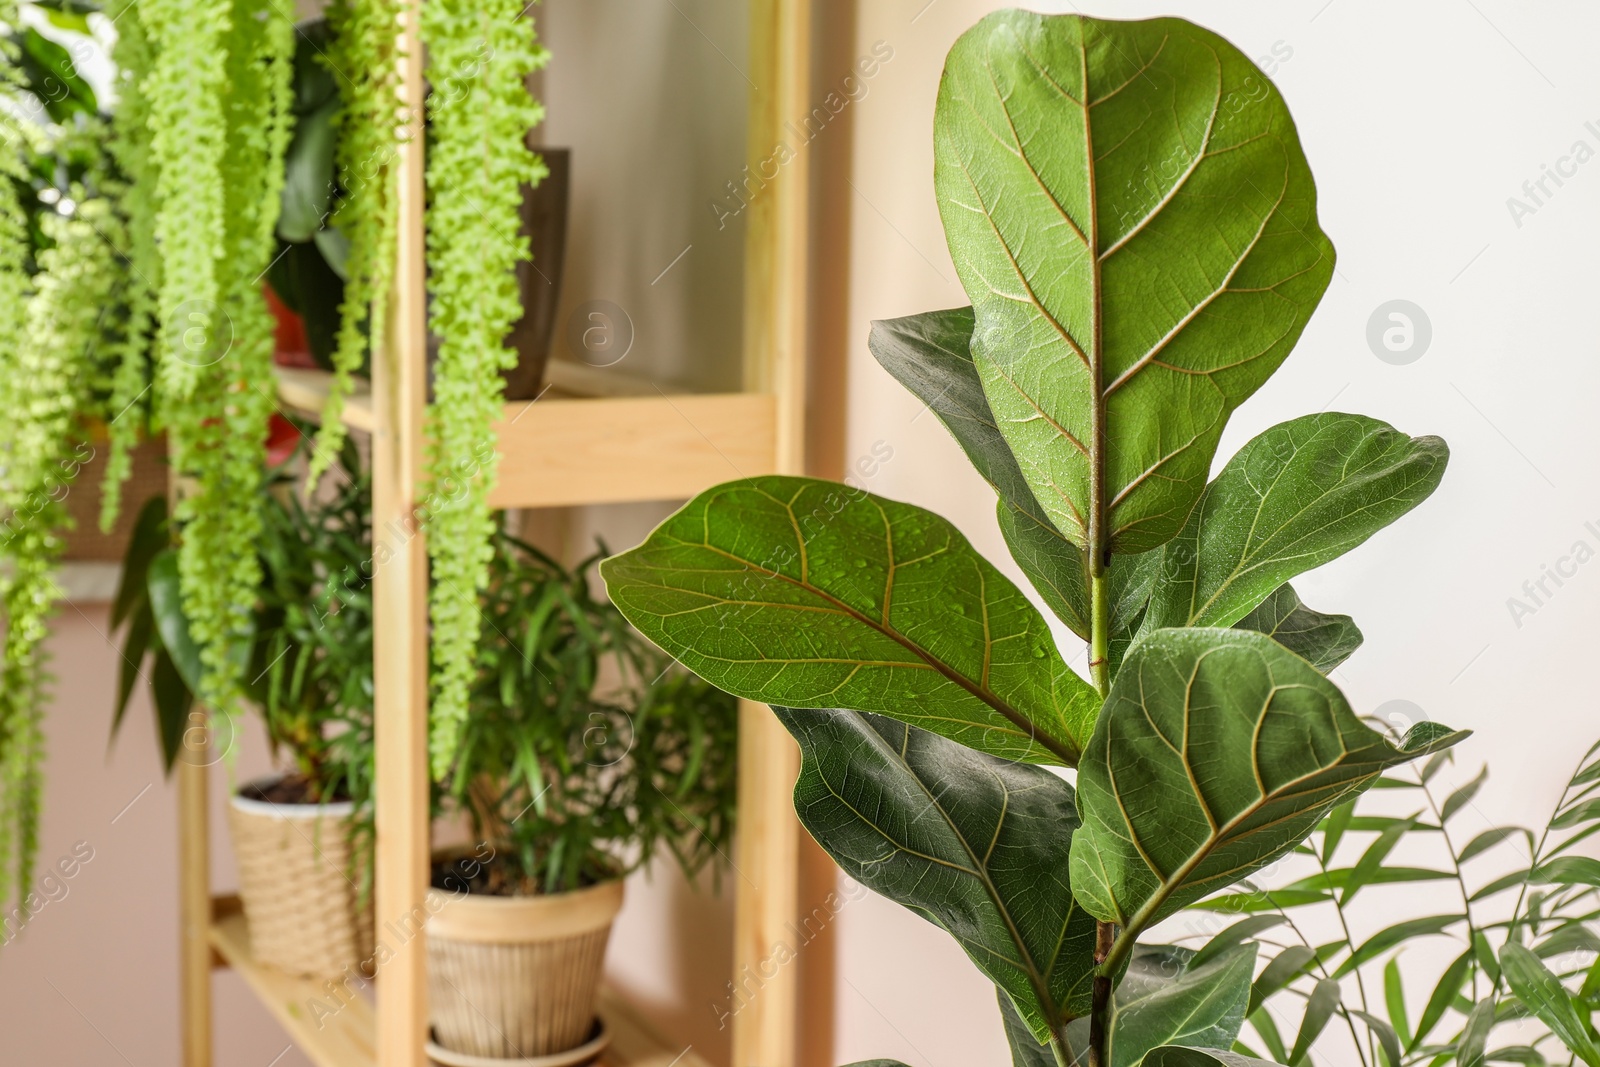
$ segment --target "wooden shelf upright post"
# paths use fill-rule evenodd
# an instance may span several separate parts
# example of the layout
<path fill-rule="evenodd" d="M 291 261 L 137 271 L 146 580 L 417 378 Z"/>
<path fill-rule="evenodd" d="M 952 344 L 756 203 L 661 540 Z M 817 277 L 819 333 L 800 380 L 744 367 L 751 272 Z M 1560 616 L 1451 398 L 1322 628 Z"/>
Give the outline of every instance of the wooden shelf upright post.
<path fill-rule="evenodd" d="M 398 239 L 387 346 L 373 357 L 373 484 L 375 747 L 375 903 L 378 934 L 391 954 L 382 954 L 377 988 L 377 1067 L 425 1067 L 427 1005 L 425 941 L 420 928 L 429 862 L 427 723 L 428 700 L 427 569 L 424 535 L 416 520 L 417 494 L 423 468 L 423 420 L 426 397 L 425 364 L 427 348 L 424 207 L 424 57 L 418 31 L 421 0 L 405 0 L 399 36 L 400 91 L 406 118 L 397 157 Z M 403 944 L 393 930 L 416 931 Z"/>
<path fill-rule="evenodd" d="M 747 222 L 744 302 L 745 390 L 774 394 L 776 402 L 776 473 L 805 474 L 805 454 L 809 150 L 795 142 L 790 120 L 802 120 L 808 109 L 811 48 L 811 0 L 759 0 L 751 6 L 750 69 L 752 73 L 746 151 L 750 171 L 763 185 L 751 197 Z M 799 976 L 777 947 L 792 940 L 798 904 L 799 827 L 789 794 L 800 764 L 797 746 L 763 703 L 740 702 L 738 868 L 741 873 L 735 906 L 734 987 L 758 982 L 759 992 L 738 996 L 732 1038 L 734 1067 L 795 1067 Z M 794 151 L 791 159 L 774 149 L 782 142 Z"/>

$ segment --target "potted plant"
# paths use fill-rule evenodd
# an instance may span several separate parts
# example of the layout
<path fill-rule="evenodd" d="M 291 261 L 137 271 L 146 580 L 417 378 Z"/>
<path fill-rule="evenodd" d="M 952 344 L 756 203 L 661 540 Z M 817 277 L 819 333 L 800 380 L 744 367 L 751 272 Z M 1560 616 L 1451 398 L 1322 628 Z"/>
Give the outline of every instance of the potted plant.
<path fill-rule="evenodd" d="M 733 825 L 736 706 L 733 699 L 678 669 L 633 631 L 614 607 L 590 594 L 588 578 L 594 557 L 570 570 L 502 531 L 497 535 L 469 715 L 440 801 L 467 816 L 477 844 L 436 856 L 428 932 L 431 1056 L 441 1064 L 480 1063 L 480 1057 L 554 1064 L 587 1062 L 605 1041 L 595 1022 L 594 1004 L 612 921 L 623 901 L 623 877 L 666 848 L 689 875 L 723 852 Z"/>
<path fill-rule="evenodd" d="M 345 484 L 324 499 L 305 504 L 281 469 L 262 506 L 261 578 L 248 644 L 240 646 L 248 705 L 259 714 L 281 772 L 240 785 L 230 798 L 229 823 L 239 870 L 240 893 L 256 959 L 290 973 L 326 978 L 368 968 L 373 939 L 370 882 L 373 699 L 368 487 L 358 476 L 352 448 L 347 448 Z M 140 664 L 152 655 L 151 689 L 166 765 L 181 759 L 220 759 L 232 738 L 208 738 L 189 721 L 202 669 L 179 593 L 176 549 L 170 547 L 165 501 L 157 497 L 140 514 L 113 610 L 113 624 L 128 623 L 113 731 L 120 725 Z"/>
<path fill-rule="evenodd" d="M 1430 495 L 1445 471 L 1447 447 L 1364 416 L 1327 412 L 1294 418 L 1262 432 L 1210 476 L 1227 419 L 1287 358 L 1333 274 L 1333 246 L 1318 227 L 1315 186 L 1286 104 L 1262 72 L 1224 38 L 1177 18 L 1119 22 L 1009 10 L 988 15 L 956 42 L 946 61 L 934 119 L 935 187 L 951 255 L 972 306 L 875 323 L 869 345 L 880 363 L 935 411 L 997 494 L 1001 532 L 1039 599 L 1088 645 L 1087 678 L 1069 668 L 1041 611 L 947 521 L 916 506 L 814 478 L 751 477 L 708 490 L 600 570 L 621 613 L 687 667 L 737 696 L 771 704 L 803 754 L 794 800 L 802 823 L 849 874 L 951 932 L 993 985 L 1018 1066 L 1239 1067 L 1233 1045 L 1253 995 L 1255 949 L 1238 929 L 1198 952 L 1141 943 L 1155 923 L 1292 853 L 1330 813 L 1398 766 L 1453 746 L 1463 734 L 1421 721 L 1396 740 L 1369 727 L 1326 675 L 1361 641 L 1353 622 L 1306 608 L 1288 582 L 1364 542 Z"/>

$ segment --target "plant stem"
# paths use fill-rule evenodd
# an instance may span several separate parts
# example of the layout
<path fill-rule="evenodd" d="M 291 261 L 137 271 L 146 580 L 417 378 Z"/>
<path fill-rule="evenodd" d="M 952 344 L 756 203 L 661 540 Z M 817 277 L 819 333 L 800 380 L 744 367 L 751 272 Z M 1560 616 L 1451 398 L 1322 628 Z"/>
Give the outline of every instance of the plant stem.
<path fill-rule="evenodd" d="M 1110 953 L 1117 929 L 1113 923 L 1097 922 L 1094 958 L 1097 969 L 1093 977 L 1088 1058 L 1089 1067 L 1107 1067 L 1109 1060 L 1107 1055 L 1109 1034 L 1109 1018 L 1113 986 L 1112 978 L 1103 966 Z"/>
<path fill-rule="evenodd" d="M 1456 881 L 1462 898 L 1464 916 L 1467 924 L 1469 948 L 1475 948 L 1479 934 L 1472 912 L 1472 901 L 1464 879 L 1459 854 L 1454 846 L 1441 811 L 1427 782 L 1421 780 L 1422 789 L 1432 811 L 1439 824 L 1441 835 L 1451 859 Z M 1473 1002 L 1479 1001 L 1479 973 L 1482 967 L 1474 966 L 1472 970 Z"/>
<path fill-rule="evenodd" d="M 1103 700 L 1109 691 L 1109 640 L 1110 632 L 1108 576 L 1106 568 L 1091 565 L 1091 636 L 1089 654 L 1089 662 L 1092 682 Z"/>

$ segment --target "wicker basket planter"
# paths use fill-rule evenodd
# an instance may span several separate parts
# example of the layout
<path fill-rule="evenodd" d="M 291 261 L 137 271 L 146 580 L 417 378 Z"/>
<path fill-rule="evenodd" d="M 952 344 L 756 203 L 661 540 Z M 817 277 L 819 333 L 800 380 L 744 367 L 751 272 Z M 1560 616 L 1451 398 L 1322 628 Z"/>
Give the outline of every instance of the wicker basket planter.
<path fill-rule="evenodd" d="M 623 902 L 623 882 L 618 879 L 568 893 L 529 897 L 454 895 L 446 891 L 430 890 L 427 940 L 430 1017 L 437 1045 L 452 1052 L 504 1060 L 525 1060 L 556 1055 L 586 1044 L 595 1036 L 595 1004 L 612 923 Z"/>
<path fill-rule="evenodd" d="M 323 978 L 363 972 L 373 953 L 373 918 L 371 907 L 358 908 L 359 893 L 353 873 L 347 827 L 354 808 L 349 802 L 318 804 L 277 804 L 236 795 L 230 798 L 229 820 L 240 881 L 240 894 L 250 935 L 252 955 L 259 961 L 294 975 Z M 245 790 L 271 784 L 271 778 L 248 784 Z"/>

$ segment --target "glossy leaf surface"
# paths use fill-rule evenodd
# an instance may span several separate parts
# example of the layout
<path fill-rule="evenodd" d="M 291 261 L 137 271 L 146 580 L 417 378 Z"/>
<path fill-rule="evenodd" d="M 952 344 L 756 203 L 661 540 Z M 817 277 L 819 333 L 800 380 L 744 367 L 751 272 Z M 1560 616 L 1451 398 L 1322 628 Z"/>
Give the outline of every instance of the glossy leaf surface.
<path fill-rule="evenodd" d="M 1162 550 L 1161 578 L 1140 629 L 1145 632 L 1170 626 L 1227 626 L 1241 619 L 1289 579 L 1349 551 L 1426 499 L 1442 479 L 1449 453 L 1443 441 L 1435 437 L 1412 438 L 1379 421 L 1362 416 L 1322 412 L 1280 424 L 1255 437 L 1233 457 L 1207 489 L 1181 534 Z"/>
<path fill-rule="evenodd" d="M 1088 1012 L 1096 923 L 1075 902 L 1068 885 L 1069 854 L 1078 820 L 1071 786 L 1047 769 L 999 760 L 890 718 L 847 712 L 775 708 L 778 717 L 801 745 L 802 767 L 794 802 L 802 823 L 847 874 L 949 931 L 983 972 L 1010 997 L 1040 1043 L 1069 1018 Z"/>
<path fill-rule="evenodd" d="M 1314 184 L 1283 99 L 1244 54 L 1217 35 L 1181 20 L 1109 21 L 1010 10 L 988 15 L 958 40 L 947 57 L 935 115 L 935 185 L 950 252 L 977 317 L 971 346 L 987 397 L 1030 485 L 1058 528 L 1080 546 L 1095 541 L 1129 554 L 1157 547 L 1178 533 L 1203 489 L 1221 432 L 1234 408 L 1254 392 L 1288 355 L 1331 277 L 1334 250 L 1317 225 Z M 1108 527 L 1098 539 L 1091 527 L 1098 480 Z"/>
<path fill-rule="evenodd" d="M 1079 807 L 1084 823 L 1077 836 L 1072 865 L 1073 890 L 1096 917 L 1137 931 L 1209 893 L 1231 885 L 1295 847 L 1336 804 L 1372 784 L 1386 769 L 1451 745 L 1463 735 L 1432 723 L 1418 724 L 1398 747 L 1360 721 L 1337 688 L 1307 663 L 1264 635 L 1238 630 L 1161 630 L 1137 643 L 1116 679 L 1079 773 Z"/>
<path fill-rule="evenodd" d="M 1090 686 L 1065 666 L 1043 617 L 1014 585 L 981 557 L 949 522 L 923 509 L 816 479 L 770 476 L 727 483 L 702 493 L 659 526 L 643 544 L 600 565 L 613 602 L 643 633 L 703 678 L 740 697 L 789 706 L 844 708 L 890 715 L 996 756 L 1039 762 L 1074 763 L 1093 725 L 1100 701 Z"/>

